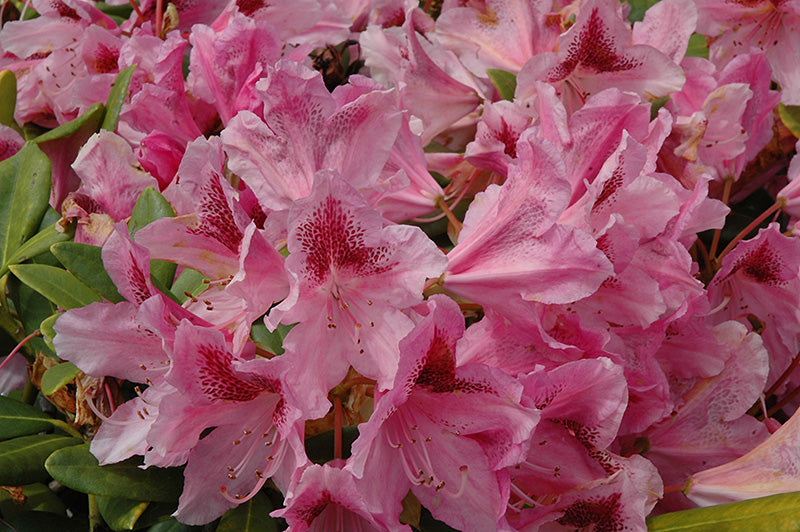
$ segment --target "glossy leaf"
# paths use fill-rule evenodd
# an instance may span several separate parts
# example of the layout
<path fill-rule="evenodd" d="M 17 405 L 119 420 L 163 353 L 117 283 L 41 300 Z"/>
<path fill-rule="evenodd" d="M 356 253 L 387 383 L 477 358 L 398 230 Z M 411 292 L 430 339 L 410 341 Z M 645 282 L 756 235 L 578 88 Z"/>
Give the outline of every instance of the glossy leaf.
<path fill-rule="evenodd" d="M 116 303 L 124 300 L 106 271 L 102 259 L 102 247 L 76 242 L 64 242 L 52 246 L 51 251 L 56 258 L 79 280 L 96 291 L 107 300 Z"/>
<path fill-rule="evenodd" d="M 61 315 L 60 313 L 56 313 L 47 318 L 41 322 L 39 330 L 42 334 L 42 339 L 48 346 L 51 349 L 55 352 L 52 342 L 55 336 L 54 325 L 57 319 Z"/>
<path fill-rule="evenodd" d="M 41 294 L 60 307 L 67 309 L 83 307 L 93 302 L 101 301 L 101 297 L 97 292 L 80 281 L 69 272 L 60 268 L 39 264 L 23 264 L 21 265 L 13 265 L 9 267 L 13 274 L 21 281 Z"/>
<path fill-rule="evenodd" d="M 0 124 L 7 126 L 16 126 L 14 119 L 14 113 L 16 104 L 17 88 L 16 78 L 13 72 L 9 70 L 3 70 L 0 74 Z"/>
<path fill-rule="evenodd" d="M 106 110 L 101 127 L 102 129 L 114 132 L 117 126 L 121 109 L 123 104 L 127 98 L 130 82 L 137 65 L 131 65 L 120 72 L 115 80 L 107 100 L 105 108 Z"/>
<path fill-rule="evenodd" d="M 118 497 L 141 501 L 150 501 L 171 502 L 177 500 L 182 490 L 183 475 L 179 469 L 163 469 L 157 468 L 139 469 L 140 459 L 131 459 L 115 464 L 99 466 L 97 460 L 89 451 L 89 443 L 56 452 L 47 460 L 46 469 L 59 482 L 78 491 L 110 497 Z"/>
<path fill-rule="evenodd" d="M 22 490 L 25 500 L 23 504 L 17 504 L 5 490 L 0 490 L 0 512 L 6 519 L 24 512 L 38 511 L 54 513 L 64 515 L 66 510 L 65 505 L 49 487 L 41 483 L 34 483 L 28 485 L 22 486 Z"/>
<path fill-rule="evenodd" d="M 186 295 L 187 292 L 193 296 L 197 296 L 209 287 L 207 283 L 208 279 L 201 273 L 193 269 L 185 268 L 177 278 L 170 289 L 172 293 L 177 299 L 179 303 L 183 303 L 190 297 Z"/>
<path fill-rule="evenodd" d="M 52 395 L 74 380 L 76 376 L 80 373 L 80 369 L 70 362 L 63 362 L 47 369 L 42 376 L 41 387 L 41 392 L 45 395 Z"/>
<path fill-rule="evenodd" d="M 49 480 L 49 475 L 44 466 L 46 460 L 52 453 L 66 447 L 71 447 L 83 443 L 82 439 L 56 434 L 41 434 L 37 435 L 24 436 L 0 442 L 0 485 L 7 485 L 16 486 Z"/>
<path fill-rule="evenodd" d="M 35 234 L 48 207 L 50 190 L 51 168 L 49 160 L 39 148 L 32 144 L 26 144 L 18 153 L 0 163 L 0 265 L 5 265 L 14 252 L 29 238 Z"/>
<path fill-rule="evenodd" d="M 309 438 L 305 440 L 305 447 L 306 453 L 310 460 L 318 464 L 323 464 L 334 459 L 334 436 L 333 431 L 328 431 Z M 350 457 L 352 444 L 358 437 L 359 434 L 357 426 L 346 426 L 342 428 L 342 457 L 346 459 Z"/>
<path fill-rule="evenodd" d="M 258 347 L 276 355 L 280 355 L 284 353 L 284 349 L 282 345 L 284 339 L 294 325 L 289 325 L 279 324 L 274 331 L 270 332 L 266 327 L 262 321 L 256 321 L 251 328 L 251 339 L 255 342 Z"/>
<path fill-rule="evenodd" d="M 513 73 L 498 69 L 487 69 L 487 73 L 492 83 L 495 87 L 502 98 L 506 100 L 513 101 L 516 88 L 516 77 Z"/>
<path fill-rule="evenodd" d="M 53 427 L 52 418 L 40 410 L 22 402 L 0 395 L 0 440 L 4 440 L 21 436 L 36 434 L 43 431 L 49 430 Z"/>
<path fill-rule="evenodd" d="M 157 191 L 151 187 L 147 187 L 141 194 L 134 207 L 128 226 L 130 234 L 134 236 L 139 229 L 158 219 L 165 217 L 175 217 L 175 211 L 166 199 Z M 167 295 L 174 279 L 177 265 L 166 261 L 153 260 L 150 266 L 154 285 Z"/>
<path fill-rule="evenodd" d="M 114 531 L 133 530 L 138 520 L 148 507 L 150 503 L 127 499 L 97 496 L 97 501 L 99 510 L 106 524 Z"/>
<path fill-rule="evenodd" d="M 149 528 L 147 532 L 191 532 L 195 530 L 203 530 L 203 527 L 195 527 L 181 523 L 173 518 L 169 520 L 155 525 Z"/>
<path fill-rule="evenodd" d="M 105 110 L 104 105 L 100 103 L 96 103 L 89 107 L 86 112 L 74 119 L 34 138 L 32 142 L 38 144 L 62 138 L 68 137 L 82 129 L 87 129 L 96 131 L 101 123 Z"/>
<path fill-rule="evenodd" d="M 258 493 L 253 498 L 226 512 L 221 519 L 219 524 L 216 529 L 216 532 L 276 532 L 277 528 L 275 520 L 268 515 L 273 509 L 271 502 L 265 493 Z"/>
<path fill-rule="evenodd" d="M 50 316 L 58 310 L 55 304 L 32 288 L 22 283 L 16 278 L 12 278 L 11 282 L 17 313 L 26 334 L 35 331 L 40 328 L 42 321 Z M 42 338 L 34 337 L 28 343 L 34 352 L 41 351 L 54 355 L 55 353 L 46 343 Z"/>
<path fill-rule="evenodd" d="M 779 104 L 778 109 L 781 120 L 784 124 L 792 133 L 796 137 L 800 138 L 800 106 L 787 106 L 783 104 Z"/>
<path fill-rule="evenodd" d="M 800 491 L 738 502 L 658 515 L 647 520 L 648 531 L 653 532 L 695 532 L 721 530 L 728 532 L 749 532 L 753 531 L 790 532 L 800 530 Z"/>
<path fill-rule="evenodd" d="M 130 219 L 128 223 L 129 231 L 132 237 L 141 228 L 158 219 L 165 217 L 175 217 L 175 211 L 166 199 L 157 191 L 151 187 L 147 187 L 140 196 L 135 205 Z"/>
<path fill-rule="evenodd" d="M 100 513 L 108 526 L 115 531 L 121 531 L 139 529 L 168 520 L 177 507 L 176 503 L 165 503 L 137 501 L 121 498 L 96 496 Z"/>
<path fill-rule="evenodd" d="M 8 265 L 21 263 L 36 257 L 49 250 L 51 246 L 57 243 L 70 240 L 74 234 L 74 227 L 66 232 L 61 232 L 56 229 L 56 224 L 51 224 L 29 239 L 10 256 L 7 261 Z M 7 266 L 0 270 L 0 277 L 8 271 Z"/>

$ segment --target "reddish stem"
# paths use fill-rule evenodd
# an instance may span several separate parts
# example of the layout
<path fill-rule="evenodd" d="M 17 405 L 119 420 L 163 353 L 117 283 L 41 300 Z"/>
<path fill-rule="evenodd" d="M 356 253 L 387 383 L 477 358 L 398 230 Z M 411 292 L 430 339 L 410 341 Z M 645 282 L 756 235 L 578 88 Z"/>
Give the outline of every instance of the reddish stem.
<path fill-rule="evenodd" d="M 728 254 L 736 245 L 740 241 L 748 235 L 752 231 L 758 227 L 761 223 L 776 211 L 780 209 L 782 205 L 781 202 L 776 201 L 773 205 L 755 219 L 744 229 L 725 247 L 716 260 L 721 263 L 722 258 Z"/>
<path fill-rule="evenodd" d="M 34 337 L 41 336 L 41 331 L 37 330 L 27 336 L 14 348 L 0 365 L 0 371 L 6 366 L 16 353 L 20 351 L 23 346 Z"/>
<path fill-rule="evenodd" d="M 161 37 L 161 33 L 163 21 L 163 0 L 156 0 L 156 11 L 155 16 L 156 18 L 155 23 L 156 25 L 155 30 L 156 36 Z"/>

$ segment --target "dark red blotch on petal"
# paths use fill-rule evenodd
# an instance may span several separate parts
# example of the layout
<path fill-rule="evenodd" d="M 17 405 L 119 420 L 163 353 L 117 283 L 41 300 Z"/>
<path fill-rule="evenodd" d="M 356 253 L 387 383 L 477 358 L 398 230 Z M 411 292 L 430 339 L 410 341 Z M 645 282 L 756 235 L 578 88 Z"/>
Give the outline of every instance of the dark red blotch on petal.
<path fill-rule="evenodd" d="M 780 256 L 774 250 L 770 249 L 766 241 L 756 249 L 741 257 L 732 268 L 731 274 L 740 271 L 746 276 L 759 283 L 775 286 L 783 284 L 784 282 L 780 275 L 782 263 Z"/>
<path fill-rule="evenodd" d="M 563 516 L 556 521 L 560 524 L 568 527 L 583 528 L 594 525 L 594 532 L 617 532 L 626 529 L 620 518 L 620 494 L 616 493 L 604 498 L 590 499 L 575 502 L 563 510 Z"/>
<path fill-rule="evenodd" d="M 568 47 L 565 60 L 551 72 L 546 81 L 551 82 L 560 81 L 568 76 L 580 65 L 594 70 L 598 72 L 615 72 L 631 70 L 641 65 L 638 62 L 617 54 L 613 40 L 599 14 L 596 7 L 590 15 L 588 20 L 581 30 L 577 38 L 570 43 Z"/>
<path fill-rule="evenodd" d="M 343 207 L 340 201 L 328 196 L 299 227 L 297 236 L 302 250 L 306 255 L 306 269 L 311 278 L 318 283 L 323 282 L 332 269 L 346 271 L 352 275 L 362 277 L 387 271 L 391 265 L 387 263 L 389 248 L 385 246 L 371 248 L 366 246 L 364 229 L 354 220 L 353 213 Z"/>

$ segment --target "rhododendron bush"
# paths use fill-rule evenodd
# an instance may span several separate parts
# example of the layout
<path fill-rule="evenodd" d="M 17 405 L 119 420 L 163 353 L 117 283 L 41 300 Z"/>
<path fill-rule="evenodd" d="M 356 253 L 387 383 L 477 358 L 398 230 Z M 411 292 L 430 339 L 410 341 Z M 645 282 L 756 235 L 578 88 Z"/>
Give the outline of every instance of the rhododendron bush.
<path fill-rule="evenodd" d="M 0 530 L 434 531 L 705 530 L 731 523 L 748 530 L 796 530 L 800 523 L 800 251 L 800 157 L 800 6 L 792 0 L 574 0 L 230 0 L 113 0 L 3 0 L 0 38 L 0 342 Z"/>

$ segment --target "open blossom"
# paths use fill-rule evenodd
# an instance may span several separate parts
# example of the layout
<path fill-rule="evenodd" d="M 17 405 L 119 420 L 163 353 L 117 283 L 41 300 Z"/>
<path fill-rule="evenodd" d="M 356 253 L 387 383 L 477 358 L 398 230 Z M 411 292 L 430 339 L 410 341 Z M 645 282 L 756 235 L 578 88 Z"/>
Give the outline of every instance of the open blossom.
<path fill-rule="evenodd" d="M 336 172 L 319 172 L 311 196 L 297 202 L 290 213 L 287 267 L 290 277 L 290 291 L 288 297 L 269 312 L 268 324 L 299 322 L 286 338 L 286 348 L 304 371 L 296 373 L 307 390 L 325 393 L 344 377 L 350 364 L 363 375 L 379 380 L 380 387 L 388 387 L 394 376 L 398 361 L 397 343 L 413 327 L 413 322 L 400 309 L 421 302 L 423 284 L 427 278 L 438 276 L 445 267 L 446 259 L 418 228 L 399 225 L 383 226 L 379 214 L 368 205 L 363 197 Z"/>
<path fill-rule="evenodd" d="M 383 499 L 387 513 L 399 513 L 399 501 L 409 488 L 435 517 L 466 532 L 503 529 L 508 477 L 500 469 L 518 462 L 526 454 L 530 433 L 539 420 L 539 411 L 520 405 L 522 387 L 519 382 L 502 372 L 481 364 L 456 365 L 455 344 L 464 331 L 464 320 L 455 303 L 447 297 L 436 295 L 427 302 L 428 314 L 400 344 L 401 358 L 393 387 L 377 399 L 374 413 L 368 422 L 359 427 L 360 437 L 354 444 L 350 466 L 357 477 L 386 486 L 384 493 L 371 497 Z"/>

